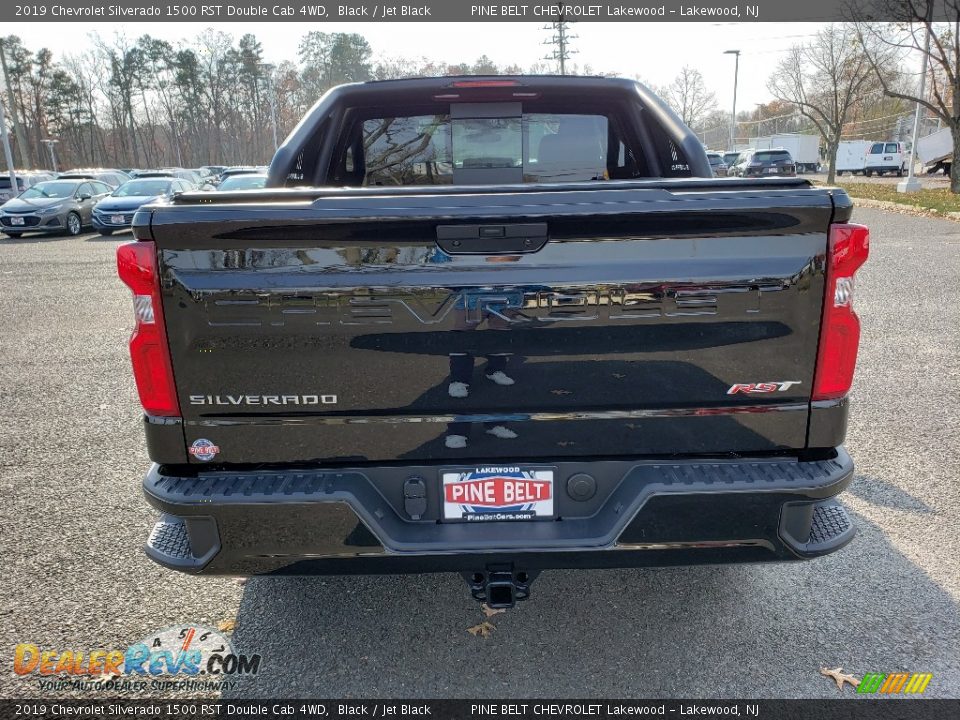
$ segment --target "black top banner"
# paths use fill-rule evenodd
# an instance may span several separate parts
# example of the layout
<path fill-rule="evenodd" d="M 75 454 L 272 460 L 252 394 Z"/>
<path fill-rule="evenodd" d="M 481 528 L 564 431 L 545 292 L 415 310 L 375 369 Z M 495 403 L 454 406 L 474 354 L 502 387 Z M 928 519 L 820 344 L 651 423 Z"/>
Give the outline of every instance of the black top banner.
<path fill-rule="evenodd" d="M 715 717 L 748 720 L 942 720 L 959 717 L 960 700 L 899 699 L 873 700 L 583 700 L 557 699 L 527 700 L 353 700 L 309 699 L 287 700 L 264 700 L 185 699 L 175 701 L 85 700 L 0 700 L 2 718 L 30 718 L 40 720 L 78 717 L 105 720 L 132 717 L 208 720 L 216 718 L 282 718 L 286 720 L 356 720 L 360 718 L 455 720 L 579 720 L 626 720 L 630 718 L 673 718 L 677 720 L 698 720 Z"/>
<path fill-rule="evenodd" d="M 960 5 L 946 0 L 809 0 L 799 3 L 782 0 L 756 0 L 741 2 L 726 0 L 627 0 L 620 2 L 482 2 L 462 0 L 289 0 L 285 2 L 246 0 L 213 1 L 181 0 L 174 2 L 147 0 L 35 0 L 31 2 L 3 2 L 0 6 L 0 22 L 93 22 L 104 23 L 155 22 L 319 22 L 470 22 L 549 22 L 562 20 L 580 22 L 750 22 L 875 20 L 880 21 L 919 21 L 928 16 L 935 20 L 957 20 Z"/>

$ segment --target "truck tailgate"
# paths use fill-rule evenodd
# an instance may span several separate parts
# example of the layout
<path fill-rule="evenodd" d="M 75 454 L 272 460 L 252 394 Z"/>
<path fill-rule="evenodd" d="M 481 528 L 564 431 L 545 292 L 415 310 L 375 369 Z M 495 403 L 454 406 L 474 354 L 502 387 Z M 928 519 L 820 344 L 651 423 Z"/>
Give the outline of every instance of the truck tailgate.
<path fill-rule="evenodd" d="M 168 338 L 184 424 L 185 446 L 204 439 L 217 446 L 217 463 L 452 461 L 475 459 L 549 460 L 575 456 L 623 456 L 775 451 L 805 447 L 823 296 L 827 232 L 835 214 L 831 193 L 799 181 L 692 180 L 593 184 L 589 187 L 431 188 L 426 192 L 367 189 L 198 194 L 142 212 L 136 221 L 158 246 Z"/>

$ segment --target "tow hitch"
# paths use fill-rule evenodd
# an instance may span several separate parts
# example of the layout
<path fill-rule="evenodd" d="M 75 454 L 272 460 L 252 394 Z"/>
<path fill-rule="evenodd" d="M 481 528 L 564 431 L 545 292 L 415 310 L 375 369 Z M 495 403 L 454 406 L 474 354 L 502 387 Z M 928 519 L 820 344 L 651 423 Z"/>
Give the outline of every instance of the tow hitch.
<path fill-rule="evenodd" d="M 474 598 L 492 608 L 511 608 L 519 601 L 528 599 L 530 592 L 530 586 L 539 572 L 518 569 L 509 564 L 501 565 L 488 565 L 484 570 L 462 573 Z"/>

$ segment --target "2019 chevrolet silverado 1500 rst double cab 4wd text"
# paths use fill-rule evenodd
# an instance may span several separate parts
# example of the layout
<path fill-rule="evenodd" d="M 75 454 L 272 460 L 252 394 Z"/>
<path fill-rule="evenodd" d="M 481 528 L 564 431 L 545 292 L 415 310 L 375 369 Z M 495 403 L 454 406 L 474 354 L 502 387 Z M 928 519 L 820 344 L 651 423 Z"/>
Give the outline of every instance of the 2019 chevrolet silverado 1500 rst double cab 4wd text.
<path fill-rule="evenodd" d="M 715 179 L 697 137 L 645 87 L 628 80 L 571 77 L 402 79 L 341 86 L 328 92 L 292 132 L 273 158 L 266 190 L 187 194 L 140 209 L 133 223 L 136 240 L 118 248 L 119 274 L 133 292 L 137 325 L 130 345 L 152 465 L 143 482 L 147 500 L 163 514 L 146 542 L 148 556 L 171 569 L 212 574 L 462 572 L 476 597 L 501 606 L 524 597 L 540 569 L 801 559 L 827 554 L 849 542 L 855 529 L 836 497 L 852 479 L 853 463 L 842 447 L 859 336 L 852 279 L 869 252 L 867 228 L 850 223 L 851 201 L 841 189 L 816 187 L 799 178 Z"/>

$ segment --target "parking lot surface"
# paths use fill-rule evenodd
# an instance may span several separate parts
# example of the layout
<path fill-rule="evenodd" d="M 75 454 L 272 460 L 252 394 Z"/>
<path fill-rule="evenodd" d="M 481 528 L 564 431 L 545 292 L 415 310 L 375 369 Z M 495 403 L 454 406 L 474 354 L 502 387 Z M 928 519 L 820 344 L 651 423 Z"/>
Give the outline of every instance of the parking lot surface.
<path fill-rule="evenodd" d="M 956 459 L 960 438 L 960 223 L 863 209 L 854 218 L 872 227 L 872 258 L 858 276 L 857 305 L 864 327 L 847 447 L 857 462 L 857 479 L 844 497 L 860 530 L 854 542 L 839 553 L 809 563 L 646 570 L 554 571 L 540 575 L 529 601 L 489 620 L 496 629 L 485 639 L 466 632 L 484 619 L 459 577 L 451 574 L 375 577 L 255 578 L 243 585 L 230 578 L 194 578 L 161 569 L 147 560 L 140 549 L 155 517 L 140 495 L 140 478 L 147 462 L 126 346 L 132 318 L 130 297 L 115 277 L 113 251 L 128 235 L 0 239 L 0 482 L 6 500 L 0 504 L 0 550 L 3 560 L 0 693 L 4 697 L 51 697 L 12 671 L 13 647 L 24 641 L 55 649 L 124 648 L 154 631 L 181 623 L 236 622 L 233 638 L 237 651 L 262 655 L 262 671 L 225 694 L 236 697 L 853 697 L 819 674 L 821 666 L 840 667 L 853 674 L 901 671 L 934 673 L 926 696 L 960 698 L 960 486 Z"/>

